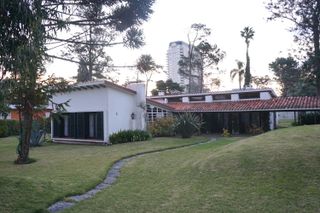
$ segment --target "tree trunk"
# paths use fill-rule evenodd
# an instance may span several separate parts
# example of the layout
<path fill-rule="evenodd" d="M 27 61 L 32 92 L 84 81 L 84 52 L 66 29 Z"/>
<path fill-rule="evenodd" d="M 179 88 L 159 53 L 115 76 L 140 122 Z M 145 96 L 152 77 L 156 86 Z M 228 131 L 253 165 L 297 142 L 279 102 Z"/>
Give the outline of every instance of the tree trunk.
<path fill-rule="evenodd" d="M 249 44 L 247 44 L 246 57 L 246 61 L 245 74 L 244 78 L 245 76 L 245 80 L 244 87 L 246 87 L 250 86 L 251 82 L 250 64 L 249 50 Z"/>
<path fill-rule="evenodd" d="M 21 121 L 23 126 L 22 136 L 21 134 L 20 137 L 21 137 L 20 140 L 21 140 L 18 149 L 18 157 L 16 161 L 17 164 L 23 164 L 28 163 L 29 157 L 29 151 L 31 134 L 33 117 L 32 110 L 33 109 L 29 106 L 28 106 L 23 110 L 22 115 L 23 113 L 23 120 Z"/>

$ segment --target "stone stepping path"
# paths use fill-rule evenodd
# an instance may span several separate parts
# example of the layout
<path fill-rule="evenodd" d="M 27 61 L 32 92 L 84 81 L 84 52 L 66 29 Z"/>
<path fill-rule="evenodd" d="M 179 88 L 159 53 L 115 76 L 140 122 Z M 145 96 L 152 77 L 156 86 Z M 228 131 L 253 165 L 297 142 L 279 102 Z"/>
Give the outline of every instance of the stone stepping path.
<path fill-rule="evenodd" d="M 123 166 L 129 161 L 130 161 L 135 158 L 142 156 L 146 154 L 157 153 L 172 150 L 195 146 L 210 143 L 216 140 L 214 139 L 216 138 L 212 138 L 209 140 L 204 142 L 200 142 L 193 144 L 184 145 L 176 147 L 172 147 L 159 150 L 148 151 L 136 154 L 126 157 L 123 158 L 115 162 L 109 170 L 104 181 L 96 186 L 92 189 L 88 191 L 83 194 L 79 195 L 70 196 L 64 199 L 64 201 L 59 201 L 51 205 L 47 210 L 52 213 L 56 213 L 61 211 L 67 208 L 69 208 L 82 201 L 91 198 L 97 194 L 99 192 L 112 185 L 117 179 L 120 175 L 120 171 Z"/>

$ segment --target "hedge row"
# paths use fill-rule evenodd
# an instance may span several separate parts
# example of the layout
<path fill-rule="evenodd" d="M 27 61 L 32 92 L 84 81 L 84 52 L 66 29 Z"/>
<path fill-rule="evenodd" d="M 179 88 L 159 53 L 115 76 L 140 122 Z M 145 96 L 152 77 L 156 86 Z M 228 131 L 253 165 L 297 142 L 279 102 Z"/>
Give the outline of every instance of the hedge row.
<path fill-rule="evenodd" d="M 309 113 L 301 114 L 300 117 L 300 123 L 298 124 L 302 125 L 305 125 L 320 124 L 320 112 L 311 112 L 313 113 Z"/>
<path fill-rule="evenodd" d="M 114 144 L 132 142 L 139 141 L 143 141 L 147 140 L 151 138 L 151 136 L 148 132 L 141 130 L 125 130 L 115 133 L 111 134 L 109 137 L 109 139 L 110 143 Z"/>
<path fill-rule="evenodd" d="M 19 122 L 15 120 L 0 120 L 0 137 L 6 137 L 10 136 L 19 135 Z"/>
<path fill-rule="evenodd" d="M 15 120 L 0 120 L 0 138 L 2 137 L 15 136 L 19 135 L 19 129 L 20 129 L 19 125 L 19 121 Z M 50 119 L 48 118 L 44 119 L 40 119 L 34 122 L 33 127 L 35 123 L 38 123 L 38 126 L 40 126 L 40 128 L 48 133 L 50 133 L 51 129 L 50 123 Z"/>

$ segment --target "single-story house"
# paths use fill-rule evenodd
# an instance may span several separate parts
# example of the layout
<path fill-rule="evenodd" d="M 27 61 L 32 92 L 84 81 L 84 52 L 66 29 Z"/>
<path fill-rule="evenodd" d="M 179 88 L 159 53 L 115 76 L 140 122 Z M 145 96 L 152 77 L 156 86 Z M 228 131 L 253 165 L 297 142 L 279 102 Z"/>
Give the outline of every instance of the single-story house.
<path fill-rule="evenodd" d="M 259 128 L 266 131 L 275 129 L 282 114 L 286 117 L 289 112 L 296 121 L 298 117 L 298 114 L 307 112 L 320 111 L 320 97 L 278 97 L 273 90 L 269 88 L 263 89 L 253 89 L 249 88 L 244 90 L 235 90 L 193 94 L 165 95 L 148 97 L 147 102 L 148 108 L 156 108 L 156 110 L 166 110 L 172 113 L 181 113 L 190 112 L 195 113 L 201 116 L 204 123 L 204 131 L 211 133 L 221 133 L 223 128 L 227 129 L 233 133 L 247 133 L 254 128 Z M 149 121 L 156 119 L 153 112 L 147 111 L 147 117 Z"/>
<path fill-rule="evenodd" d="M 146 130 L 146 123 L 155 121 L 158 118 L 164 117 L 179 113 L 192 112 L 201 116 L 204 122 L 204 128 L 205 132 L 216 133 L 221 133 L 223 128 L 229 129 L 233 133 L 246 133 L 250 131 L 250 128 L 259 128 L 265 131 L 276 129 L 280 112 L 292 112 L 295 119 L 298 113 L 310 111 L 320 111 L 320 97 L 277 97 L 272 89 L 253 89 L 222 91 L 206 93 L 190 94 L 165 95 L 146 97 L 144 84 L 140 83 L 129 84 L 127 87 L 120 86 L 107 81 L 100 80 L 91 82 L 77 84 L 69 91 L 56 93 L 53 99 L 55 103 L 69 102 L 65 112 L 57 119 L 52 119 L 52 137 L 55 142 L 78 142 L 107 143 L 110 135 L 121 130 L 134 129 Z"/>
<path fill-rule="evenodd" d="M 110 135 L 121 130 L 134 129 L 146 129 L 145 116 L 145 109 L 146 101 L 144 84 L 132 84 L 127 87 L 123 87 L 107 81 L 96 81 L 77 84 L 69 91 L 54 94 L 53 101 L 56 103 L 62 103 L 67 102 L 66 111 L 59 116 L 54 116 L 58 119 L 52 119 L 51 132 L 53 141 L 58 142 L 76 142 L 107 143 Z"/>

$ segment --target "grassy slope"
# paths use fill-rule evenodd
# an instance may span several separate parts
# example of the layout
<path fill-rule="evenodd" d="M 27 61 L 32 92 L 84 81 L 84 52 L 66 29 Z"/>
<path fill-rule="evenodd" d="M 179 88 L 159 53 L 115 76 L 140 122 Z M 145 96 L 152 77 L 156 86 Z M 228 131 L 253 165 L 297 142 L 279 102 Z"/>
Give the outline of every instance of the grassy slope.
<path fill-rule="evenodd" d="M 198 137 L 187 140 L 161 138 L 163 139 L 155 139 L 150 142 L 140 142 L 129 144 L 109 146 L 108 147 L 96 146 L 70 145 L 50 145 L 31 149 L 31 157 L 37 159 L 37 162 L 27 165 L 14 165 L 13 162 L 16 158 L 15 149 L 18 141 L 14 137 L 8 138 L 0 139 L 0 213 L 11 212 L 32 212 L 45 209 L 53 202 L 58 199 L 62 199 L 66 195 L 81 193 L 91 188 L 101 181 L 105 177 L 107 169 L 111 166 L 113 162 L 125 156 L 144 151 L 153 150 L 193 143 L 205 140 L 203 137 Z"/>
<path fill-rule="evenodd" d="M 143 156 L 132 161 L 123 169 L 119 181 L 113 186 L 98 194 L 95 198 L 85 201 L 66 211 L 67 212 L 319 212 L 320 205 L 320 125 L 288 128 L 274 131 L 258 136 L 236 142 L 221 140 L 217 143 L 208 144 L 195 147 Z"/>

